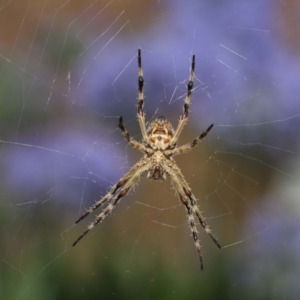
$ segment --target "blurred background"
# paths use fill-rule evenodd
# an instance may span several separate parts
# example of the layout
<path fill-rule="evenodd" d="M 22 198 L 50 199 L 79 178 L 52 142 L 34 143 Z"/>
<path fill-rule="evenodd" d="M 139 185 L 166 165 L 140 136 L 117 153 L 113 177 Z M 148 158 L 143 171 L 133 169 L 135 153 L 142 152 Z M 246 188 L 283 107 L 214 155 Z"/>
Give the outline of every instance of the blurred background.
<path fill-rule="evenodd" d="M 116 1 L 10 0 L 0 4 L 0 222 L 0 299 L 298 299 L 300 270 L 300 206 L 299 197 L 300 163 L 299 158 L 300 96 L 300 2 L 296 0 L 280 1 L 266 0 Z M 188 227 L 186 211 L 170 187 L 170 182 L 153 182 L 143 177 L 133 193 L 123 199 L 109 218 L 99 225 L 73 249 L 72 243 L 93 219 L 94 214 L 75 226 L 74 222 L 92 203 L 100 198 L 142 155 L 127 145 L 117 127 L 119 115 L 123 116 L 125 127 L 135 139 L 142 140 L 136 116 L 137 76 L 137 48 L 141 48 L 145 83 L 145 107 L 147 123 L 162 115 L 169 119 L 175 127 L 181 114 L 192 55 L 196 54 L 196 75 L 189 121 L 180 139 L 180 143 L 190 142 L 213 122 L 214 127 L 207 137 L 190 153 L 175 158 L 197 198 L 201 210 L 223 248 L 219 250 L 199 225 L 199 234 L 203 251 L 204 271 L 200 271 L 199 259 Z"/>

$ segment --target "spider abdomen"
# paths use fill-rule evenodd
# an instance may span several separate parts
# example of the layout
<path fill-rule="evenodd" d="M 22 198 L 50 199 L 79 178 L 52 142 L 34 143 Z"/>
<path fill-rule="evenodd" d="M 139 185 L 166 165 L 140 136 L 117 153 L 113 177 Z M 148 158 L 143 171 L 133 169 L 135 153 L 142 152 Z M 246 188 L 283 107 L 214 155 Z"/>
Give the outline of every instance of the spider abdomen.
<path fill-rule="evenodd" d="M 172 126 L 168 120 L 161 116 L 161 117 L 155 119 L 150 125 L 147 130 L 148 142 L 152 149 L 161 150 L 166 150 L 170 145 L 170 143 L 174 134 L 174 130 Z"/>

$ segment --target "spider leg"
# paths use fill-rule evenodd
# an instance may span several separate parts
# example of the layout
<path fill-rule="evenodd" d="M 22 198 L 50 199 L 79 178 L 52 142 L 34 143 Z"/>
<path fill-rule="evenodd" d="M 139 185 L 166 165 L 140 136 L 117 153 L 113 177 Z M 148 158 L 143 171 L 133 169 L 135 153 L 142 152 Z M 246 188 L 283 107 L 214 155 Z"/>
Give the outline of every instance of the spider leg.
<path fill-rule="evenodd" d="M 144 141 L 148 141 L 147 132 L 146 133 L 145 114 L 143 109 L 144 103 L 144 82 L 142 66 L 141 53 L 141 49 L 138 49 L 138 96 L 137 111 L 137 115 L 142 135 Z"/>
<path fill-rule="evenodd" d="M 188 219 L 190 226 L 192 234 L 195 244 L 199 257 L 201 270 L 203 270 L 203 260 L 201 247 L 199 238 L 198 237 L 198 233 L 197 228 L 195 222 L 195 220 L 192 209 L 187 199 L 183 197 L 182 196 L 179 192 L 178 194 L 181 201 L 185 206 L 187 210 L 188 214 Z"/>
<path fill-rule="evenodd" d="M 117 195 L 113 197 L 111 202 L 96 218 L 87 228 L 75 241 L 72 245 L 74 247 L 87 233 L 93 229 L 93 227 L 103 220 L 113 209 L 121 198 L 125 196 L 129 190 L 128 188 L 126 189 L 123 188 Z"/>
<path fill-rule="evenodd" d="M 212 123 L 207 129 L 203 132 L 195 139 L 190 143 L 180 146 L 172 150 L 168 150 L 164 153 L 168 156 L 174 156 L 176 155 L 185 153 L 191 150 L 197 145 L 198 145 L 199 141 L 206 137 L 210 130 L 212 129 L 213 125 Z"/>
<path fill-rule="evenodd" d="M 173 137 L 171 141 L 171 145 L 175 145 L 177 141 L 182 131 L 182 130 L 186 123 L 188 119 L 189 109 L 191 100 L 191 96 L 194 83 L 195 60 L 195 55 L 193 55 L 192 58 L 191 70 L 190 71 L 189 80 L 187 86 L 187 93 L 184 102 L 183 109 L 183 113 L 180 117 L 178 125 L 176 129 Z"/>
<path fill-rule="evenodd" d="M 149 151 L 144 145 L 138 142 L 131 137 L 126 129 L 123 124 L 123 119 L 120 115 L 119 122 L 118 126 L 122 133 L 124 137 L 130 145 L 134 148 L 135 148 L 140 151 L 146 153 L 150 152 Z"/>
<path fill-rule="evenodd" d="M 201 268 L 203 271 L 203 262 L 201 248 L 197 230 L 195 223 L 194 217 L 197 217 L 201 225 L 217 246 L 221 250 L 221 246 L 213 234 L 211 230 L 204 220 L 204 218 L 201 213 L 198 207 L 197 208 L 196 200 L 189 187 L 180 170 L 174 161 L 170 160 L 165 162 L 164 167 L 168 173 L 170 177 L 172 183 L 174 187 L 178 194 L 181 201 L 185 206 L 187 210 L 189 217 L 189 222 L 191 229 L 196 248 L 198 252 L 200 260 Z"/>
<path fill-rule="evenodd" d="M 95 210 L 102 206 L 105 202 L 112 198 L 119 189 L 123 187 L 130 178 L 135 173 L 139 170 L 139 168 L 144 166 L 147 163 L 145 159 L 142 159 L 134 165 L 116 184 L 111 187 L 109 191 L 106 195 L 96 202 L 84 213 L 75 221 L 75 224 L 79 223 L 82 220 Z"/>
<path fill-rule="evenodd" d="M 192 234 L 194 241 L 199 257 L 201 270 L 203 270 L 203 260 L 201 247 L 197 229 L 194 215 L 193 210 L 185 194 L 183 193 L 181 184 L 178 177 L 173 173 L 169 173 L 171 180 L 172 183 L 175 189 L 176 190 L 181 201 L 185 206 L 187 210 L 188 214 L 188 220 Z"/>
<path fill-rule="evenodd" d="M 194 214 L 198 217 L 199 222 L 206 232 L 211 238 L 220 250 L 222 248 L 221 246 L 214 235 L 213 235 L 212 231 L 209 227 L 205 221 L 205 219 L 202 215 L 196 203 L 196 200 L 190 189 L 186 189 L 184 186 L 183 189 L 185 193 L 188 197 L 190 201 L 191 206 Z"/>
<path fill-rule="evenodd" d="M 111 200 L 109 205 L 105 208 L 102 211 L 95 219 L 79 237 L 75 241 L 72 246 L 74 247 L 89 231 L 93 229 L 93 227 L 104 220 L 107 216 L 115 207 L 122 197 L 126 196 L 128 193 L 138 181 L 141 176 L 145 171 L 149 169 L 149 163 L 147 159 L 142 159 L 133 167 L 132 167 L 130 171 L 121 178 L 117 184 L 113 186 L 107 195 L 106 195 L 92 206 L 89 210 L 80 217 L 76 222 L 77 223 L 103 204 L 108 200 Z"/>

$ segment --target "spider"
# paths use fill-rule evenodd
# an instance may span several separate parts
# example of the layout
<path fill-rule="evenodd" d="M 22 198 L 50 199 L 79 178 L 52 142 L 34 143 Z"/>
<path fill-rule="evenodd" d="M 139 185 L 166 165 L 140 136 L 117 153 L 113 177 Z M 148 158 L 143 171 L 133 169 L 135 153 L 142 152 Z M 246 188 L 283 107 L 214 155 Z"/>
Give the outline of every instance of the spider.
<path fill-rule="evenodd" d="M 183 113 L 180 117 L 176 130 L 174 130 L 170 122 L 162 116 L 157 118 L 146 128 L 144 107 L 144 83 L 141 54 L 141 50 L 138 48 L 138 86 L 137 117 L 141 131 L 143 142 L 140 143 L 130 136 L 123 124 L 123 119 L 121 115 L 118 126 L 124 137 L 130 145 L 145 154 L 116 184 L 112 186 L 106 195 L 96 202 L 76 220 L 75 224 L 77 224 L 95 210 L 107 203 L 109 203 L 80 236 L 74 241 L 73 247 L 90 231 L 99 223 L 103 221 L 112 211 L 121 199 L 128 194 L 137 183 L 142 175 L 147 171 L 147 178 L 155 180 L 166 180 L 168 175 L 175 190 L 186 209 L 188 214 L 188 221 L 199 257 L 201 270 L 203 270 L 203 261 L 201 248 L 195 219 L 198 219 L 201 225 L 217 246 L 221 249 L 221 246 L 206 223 L 196 203 L 196 199 L 192 192 L 181 171 L 174 160 L 173 156 L 187 152 L 193 149 L 209 132 L 213 126 L 212 124 L 196 138 L 190 143 L 181 146 L 177 146 L 178 139 L 188 119 L 189 110 L 194 81 L 195 61 L 195 55 L 192 56 L 192 60 L 187 90 L 183 107 Z"/>

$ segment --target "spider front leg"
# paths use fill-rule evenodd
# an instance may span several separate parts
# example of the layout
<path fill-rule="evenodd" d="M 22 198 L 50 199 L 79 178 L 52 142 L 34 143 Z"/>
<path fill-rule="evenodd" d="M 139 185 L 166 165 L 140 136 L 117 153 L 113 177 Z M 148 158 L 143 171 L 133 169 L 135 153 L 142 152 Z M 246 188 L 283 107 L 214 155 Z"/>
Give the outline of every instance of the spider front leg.
<path fill-rule="evenodd" d="M 177 175 L 170 170 L 168 172 L 170 176 L 172 184 L 177 192 L 179 197 L 181 201 L 185 206 L 187 210 L 188 214 L 188 220 L 192 234 L 194 241 L 199 257 L 201 270 L 203 270 L 203 260 L 201 247 L 197 229 L 194 215 L 194 211 L 190 204 L 188 199 L 186 195 L 184 195 L 180 179 Z"/>
<path fill-rule="evenodd" d="M 188 214 L 188 218 L 192 234 L 195 244 L 199 257 L 201 270 L 203 270 L 203 260 L 201 247 L 199 238 L 198 237 L 198 233 L 196 225 L 195 220 L 191 206 L 189 205 L 189 201 L 183 197 L 182 196 L 179 192 L 178 194 L 181 201 L 185 206 L 187 210 Z"/>
<path fill-rule="evenodd" d="M 192 91 L 194 83 L 195 60 L 195 55 L 193 55 L 192 58 L 191 70 L 190 71 L 189 80 L 187 86 L 187 93 L 184 102 L 183 110 L 183 114 L 180 117 L 178 125 L 176 129 L 173 137 L 171 141 L 171 145 L 177 144 L 176 143 L 187 121 L 188 117 Z"/>
<path fill-rule="evenodd" d="M 174 185 L 177 191 L 181 198 L 186 199 L 186 197 L 188 197 L 190 206 L 194 215 L 198 218 L 199 222 L 206 232 L 211 238 L 220 250 L 221 246 L 206 223 L 204 218 L 201 213 L 197 205 L 195 196 L 193 195 L 189 186 L 177 165 L 174 163 L 172 166 L 170 177 L 171 177 Z"/>
<path fill-rule="evenodd" d="M 200 260 L 201 270 L 203 270 L 203 262 L 201 249 L 200 242 L 198 237 L 198 233 L 195 222 L 195 216 L 198 218 L 199 222 L 206 232 L 212 239 L 219 249 L 222 249 L 219 243 L 206 223 L 204 218 L 201 213 L 197 205 L 196 200 L 189 187 L 180 170 L 176 164 L 174 160 L 169 160 L 165 162 L 164 168 L 168 173 L 170 177 L 172 183 L 179 196 L 180 199 L 187 209 L 189 222 L 195 244 Z"/>
<path fill-rule="evenodd" d="M 115 196 L 112 198 L 112 202 L 105 208 L 87 228 L 75 241 L 72 246 L 74 247 L 87 233 L 93 229 L 93 227 L 103 220 L 104 220 L 106 216 L 110 213 L 117 204 L 121 198 L 125 196 L 128 192 L 130 188 L 122 188 L 120 192 Z"/>
<path fill-rule="evenodd" d="M 119 189 L 125 185 L 125 184 L 134 173 L 138 171 L 138 169 L 147 163 L 146 159 L 142 159 L 131 168 L 129 172 L 124 175 L 115 185 L 111 187 L 108 193 L 93 205 L 75 221 L 75 224 L 77 224 L 95 210 L 102 206 L 107 201 L 112 198 Z"/>
<path fill-rule="evenodd" d="M 204 218 L 201 213 L 196 203 L 196 200 L 190 189 L 188 189 L 183 186 L 183 189 L 185 193 L 188 197 L 190 201 L 191 207 L 193 211 L 193 212 L 198 218 L 199 222 L 206 232 L 211 238 L 220 250 L 222 248 L 221 246 L 214 235 L 209 227 L 206 223 Z"/>
<path fill-rule="evenodd" d="M 95 225 L 96 225 L 104 219 L 113 209 L 122 197 L 126 196 L 131 189 L 137 182 L 140 177 L 149 167 L 149 161 L 146 159 L 142 159 L 137 163 L 119 180 L 117 184 L 115 184 L 105 196 L 98 201 L 77 219 L 76 224 L 86 217 L 92 212 L 103 205 L 108 201 L 111 200 L 110 204 L 103 210 L 100 214 L 76 240 L 73 244 L 73 248 Z"/>

